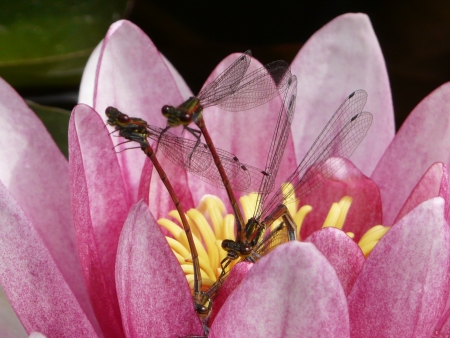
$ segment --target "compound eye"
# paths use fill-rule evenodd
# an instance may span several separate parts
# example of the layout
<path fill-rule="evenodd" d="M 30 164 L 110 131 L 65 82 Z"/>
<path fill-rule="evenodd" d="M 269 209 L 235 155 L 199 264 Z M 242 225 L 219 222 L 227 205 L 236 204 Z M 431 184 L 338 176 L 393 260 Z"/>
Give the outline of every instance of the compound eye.
<path fill-rule="evenodd" d="M 105 113 L 107 116 L 111 116 L 112 115 L 117 114 L 117 109 L 111 106 L 110 106 L 105 109 Z"/>
<path fill-rule="evenodd" d="M 225 239 L 225 240 L 222 241 L 221 246 L 223 250 L 228 251 L 230 250 L 230 247 L 234 241 Z"/>
<path fill-rule="evenodd" d="M 191 118 L 191 115 L 187 113 L 185 114 L 184 114 L 179 117 L 180 121 L 185 122 L 190 122 Z"/>
<path fill-rule="evenodd" d="M 161 110 L 163 115 L 166 116 L 169 114 L 170 114 L 170 106 L 166 105 L 164 105 Z"/>
<path fill-rule="evenodd" d="M 121 114 L 118 118 L 118 121 L 122 123 L 128 123 L 130 120 L 129 116 L 125 114 Z"/>

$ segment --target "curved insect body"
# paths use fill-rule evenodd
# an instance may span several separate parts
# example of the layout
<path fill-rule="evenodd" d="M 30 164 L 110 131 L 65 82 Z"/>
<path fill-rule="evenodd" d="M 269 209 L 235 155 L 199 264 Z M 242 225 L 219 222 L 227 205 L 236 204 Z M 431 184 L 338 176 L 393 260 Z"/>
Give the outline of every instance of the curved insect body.
<path fill-rule="evenodd" d="M 135 141 L 139 143 L 141 148 L 144 152 L 151 160 L 161 179 L 168 191 L 180 216 L 181 222 L 187 237 L 193 264 L 194 277 L 193 300 L 195 309 L 199 316 L 205 321 L 211 310 L 212 302 L 208 294 L 202 291 L 202 281 L 200 277 L 200 267 L 198 255 L 191 230 L 185 212 L 177 195 L 165 173 L 156 157 L 155 153 L 146 138 L 147 132 L 147 124 L 144 120 L 137 118 L 132 119 L 126 115 L 121 113 L 116 109 L 112 107 L 108 107 L 105 112 L 108 118 L 107 123 L 115 128 L 115 130 L 119 131 L 119 135 L 130 141 Z"/>
<path fill-rule="evenodd" d="M 214 164 L 214 159 L 206 144 L 183 138 L 166 131 L 165 129 L 150 125 L 145 121 L 139 118 L 131 117 L 121 112 L 117 108 L 111 107 L 106 108 L 106 114 L 109 118 L 107 123 L 115 127 L 121 137 L 140 143 L 147 138 L 156 141 L 158 148 L 169 160 L 205 181 L 215 186 L 224 187 L 220 174 L 217 168 Z M 221 149 L 217 149 L 221 162 L 233 188 L 240 191 L 251 192 L 266 192 L 259 189 L 267 189 L 260 184 L 269 174 L 265 171 L 255 167 L 243 163 L 233 154 Z"/>
<path fill-rule="evenodd" d="M 349 158 L 365 136 L 372 122 L 372 114 L 362 111 L 367 99 L 367 93 L 363 90 L 358 90 L 348 96 L 329 121 L 296 169 L 284 182 L 288 183 L 274 192 L 268 201 L 269 194 L 260 194 L 257 200 L 253 217 L 248 221 L 243 232 L 244 237 L 234 240 L 224 240 L 221 247 L 227 251 L 227 257 L 221 262 L 223 270 L 217 281 L 207 292 L 212 299 L 215 295 L 228 274 L 231 262 L 237 259 L 250 261 L 254 262 L 277 246 L 288 241 L 296 239 L 296 226 L 293 219 L 285 205 L 297 198 L 301 198 L 310 193 L 322 184 L 344 165 L 345 159 Z M 292 99 L 285 100 L 285 114 L 281 114 L 281 119 L 290 120 L 295 106 L 295 93 L 288 93 Z M 268 230 L 279 217 L 283 220 L 274 230 Z M 280 165 L 278 160 L 271 159 L 269 155 L 268 164 Z M 281 124 L 284 128 L 290 123 Z M 276 152 L 272 152 L 273 157 L 277 156 Z M 261 185 L 268 184 L 264 180 Z"/>
<path fill-rule="evenodd" d="M 221 263 L 223 270 L 216 283 L 205 292 L 194 291 L 194 302 L 199 315 L 209 313 L 213 299 L 227 276 L 232 262 L 238 260 L 256 261 L 279 245 L 296 239 L 296 226 L 285 205 L 294 199 L 303 197 L 321 185 L 339 169 L 350 156 L 365 136 L 372 122 L 372 114 L 362 111 L 367 99 L 367 93 L 361 89 L 350 94 L 329 121 L 294 172 L 286 180 L 288 189 L 282 187 L 270 195 L 288 137 L 295 107 L 297 79 L 292 75 L 285 94 L 263 176 L 260 183 L 259 191 L 264 191 L 258 197 L 254 214 L 237 233 L 237 240 L 224 240 L 221 247 L 227 251 L 227 256 Z M 174 147 L 182 153 L 193 153 L 189 160 L 192 161 L 203 152 L 207 153 L 204 144 L 180 138 L 167 132 L 163 129 L 150 126 L 142 119 L 132 118 L 109 106 L 106 111 L 108 118 L 108 124 L 115 126 L 121 136 L 130 141 L 138 142 L 147 155 L 151 156 L 148 138 L 158 140 L 163 147 L 175 144 L 181 144 L 186 146 L 187 151 L 181 151 L 182 147 Z M 194 168 L 200 172 L 205 171 L 215 166 L 194 166 L 191 162 L 189 168 Z M 272 230 L 268 230 L 279 217 L 283 221 Z M 235 161 L 230 153 L 226 160 Z M 173 137 L 178 143 L 172 142 Z"/>
<path fill-rule="evenodd" d="M 289 65 L 284 61 L 275 61 L 247 74 L 251 59 L 251 52 L 247 51 L 237 59 L 213 81 L 204 87 L 197 96 L 190 98 L 177 107 L 166 105 L 162 107 L 162 113 L 168 120 L 168 128 L 183 125 L 200 143 L 200 136 L 203 136 L 213 158 L 228 196 L 235 217 L 238 237 L 243 238 L 242 232 L 245 225 L 244 219 L 238 205 L 228 174 L 224 168 L 219 154 L 212 141 L 203 119 L 203 109 L 212 106 L 218 106 L 229 111 L 241 111 L 250 109 L 263 104 L 284 93 L 289 87 L 292 81 Z M 192 122 L 196 124 L 199 130 L 189 127 Z"/>

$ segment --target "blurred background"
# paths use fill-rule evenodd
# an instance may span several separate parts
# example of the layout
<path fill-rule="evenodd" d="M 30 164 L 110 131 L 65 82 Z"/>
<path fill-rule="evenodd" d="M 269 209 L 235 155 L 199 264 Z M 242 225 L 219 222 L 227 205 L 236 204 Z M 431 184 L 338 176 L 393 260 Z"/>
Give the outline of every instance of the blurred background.
<path fill-rule="evenodd" d="M 4 1 L 0 6 L 0 75 L 16 88 L 22 96 L 37 103 L 71 110 L 76 103 L 78 88 L 83 68 L 92 50 L 103 37 L 111 23 L 121 18 L 127 18 L 142 28 L 182 75 L 194 93 L 198 92 L 206 78 L 220 60 L 231 53 L 251 49 L 254 56 L 264 63 L 279 59 L 291 62 L 301 47 L 313 33 L 338 15 L 349 12 L 363 12 L 369 15 L 385 57 L 391 84 L 397 128 L 401 125 L 406 116 L 427 94 L 450 79 L 450 2 L 446 0 L 418 1 L 369 1 L 339 0 L 289 1 L 282 0 L 260 3 L 257 7 L 254 2 L 238 1 L 216 2 L 202 0 L 194 1 L 172 0 L 78 0 L 53 1 L 49 0 L 17 0 L 13 2 Z M 50 117 L 40 114 L 44 120 Z"/>

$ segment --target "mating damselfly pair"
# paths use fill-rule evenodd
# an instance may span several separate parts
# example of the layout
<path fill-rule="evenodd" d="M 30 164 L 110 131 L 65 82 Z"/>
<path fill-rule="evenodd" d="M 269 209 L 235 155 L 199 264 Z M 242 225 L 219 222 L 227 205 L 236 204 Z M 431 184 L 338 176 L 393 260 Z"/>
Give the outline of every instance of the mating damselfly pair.
<path fill-rule="evenodd" d="M 285 205 L 292 199 L 303 197 L 318 187 L 336 172 L 350 156 L 364 137 L 372 121 L 372 114 L 362 111 L 367 99 L 366 91 L 358 90 L 349 95 L 333 115 L 294 172 L 285 179 L 286 187 L 275 189 L 275 181 L 290 132 L 290 128 L 296 104 L 297 82 L 296 76 L 292 75 L 288 64 L 283 61 L 276 61 L 247 73 L 252 55 L 247 51 L 239 57 L 213 81 L 203 88 L 197 96 L 190 98 L 177 107 L 167 105 L 162 107 L 162 114 L 169 120 L 166 128 L 156 127 L 139 118 L 130 117 L 112 106 L 106 109 L 107 121 L 125 140 L 136 142 L 153 163 L 176 207 L 190 247 L 194 272 L 193 297 L 194 306 L 207 331 L 207 319 L 213 305 L 213 300 L 228 275 L 233 261 L 256 261 L 280 244 L 296 239 L 296 226 Z M 151 145 L 151 140 L 157 142 L 158 149 L 175 164 L 208 182 L 225 187 L 235 217 L 236 240 L 227 239 L 222 242 L 222 249 L 228 253 L 221 263 L 222 271 L 216 282 L 206 290 L 202 289 L 199 260 L 192 233 L 183 208 Z M 214 105 L 229 111 L 243 111 L 262 105 L 278 96 L 283 97 L 264 170 L 243 163 L 234 155 L 224 150 L 216 149 L 207 129 L 203 117 L 203 109 Z M 234 190 L 259 193 L 253 216 L 245 220 L 235 198 Z M 169 129 L 180 125 L 194 136 L 195 140 L 180 137 L 171 133 Z M 282 222 L 272 227 L 273 222 L 281 218 Z M 191 123 L 195 124 L 199 129 L 191 128 Z M 206 143 L 200 140 L 202 135 Z"/>

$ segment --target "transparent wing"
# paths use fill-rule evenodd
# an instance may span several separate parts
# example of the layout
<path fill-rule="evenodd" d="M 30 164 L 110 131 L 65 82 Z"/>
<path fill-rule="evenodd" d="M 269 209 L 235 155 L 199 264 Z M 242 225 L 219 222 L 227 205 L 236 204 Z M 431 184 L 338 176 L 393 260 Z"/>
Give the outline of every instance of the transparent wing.
<path fill-rule="evenodd" d="M 148 137 L 159 142 L 158 147 L 168 159 L 178 166 L 183 168 L 203 180 L 215 186 L 224 187 L 223 181 L 215 164 L 211 153 L 206 144 L 177 136 L 169 132 L 162 133 L 162 129 L 154 126 L 147 126 Z M 261 188 L 261 181 L 268 175 L 263 171 L 255 167 L 241 163 L 236 156 L 224 150 L 217 149 L 218 154 L 233 189 L 248 192 L 257 191 Z"/>
<path fill-rule="evenodd" d="M 264 210 L 261 215 L 263 219 L 269 212 L 280 204 L 287 203 L 296 198 L 300 198 L 306 195 L 318 187 L 330 177 L 345 163 L 343 159 L 348 159 L 365 136 L 372 122 L 372 115 L 367 112 L 361 112 L 367 100 L 367 93 L 363 90 L 358 90 L 348 96 L 327 124 L 292 175 L 285 181 L 292 184 L 289 190 L 278 189 L 271 198 L 269 202 L 265 203 Z"/>
<path fill-rule="evenodd" d="M 227 96 L 234 92 L 247 71 L 251 61 L 251 51 L 247 50 L 212 82 L 203 88 L 197 96 L 203 106 L 208 106 L 215 105 Z"/>
<path fill-rule="evenodd" d="M 270 63 L 244 76 L 235 91 L 231 93 L 215 104 L 217 104 L 224 110 L 236 112 L 250 109 L 263 104 L 284 93 L 289 86 L 291 75 L 289 64 L 282 60 L 278 60 Z M 202 105 L 206 107 L 209 105 Z"/>
<path fill-rule="evenodd" d="M 271 143 L 267 160 L 265 171 L 268 175 L 261 183 L 261 187 L 256 191 L 267 192 L 266 194 L 259 194 L 254 215 L 259 215 L 269 192 L 273 190 L 274 184 L 284 152 L 290 132 L 290 128 L 295 109 L 297 90 L 297 79 L 295 75 L 292 75 L 288 82 L 288 88 L 284 97 L 283 103 L 280 110 L 277 123 Z"/>

